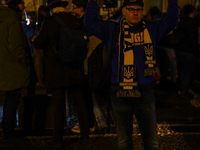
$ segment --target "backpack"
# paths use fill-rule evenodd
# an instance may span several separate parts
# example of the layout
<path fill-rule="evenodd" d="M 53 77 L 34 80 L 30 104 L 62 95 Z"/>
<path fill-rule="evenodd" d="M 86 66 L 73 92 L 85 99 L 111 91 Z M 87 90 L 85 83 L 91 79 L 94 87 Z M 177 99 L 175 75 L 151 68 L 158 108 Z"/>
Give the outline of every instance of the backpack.
<path fill-rule="evenodd" d="M 88 47 L 89 39 L 87 30 L 84 27 L 84 26 L 79 23 L 74 19 L 72 24 L 70 26 L 65 24 L 58 16 L 54 16 L 54 18 L 61 26 L 59 33 L 59 43 L 57 48 L 55 48 L 56 57 L 56 61 L 67 65 L 70 66 L 76 66 L 83 62 L 86 57 L 88 51 Z"/>
<path fill-rule="evenodd" d="M 94 50 L 88 58 L 88 73 L 89 83 L 92 91 L 102 97 L 107 97 L 109 93 L 110 82 L 111 66 L 112 57 L 115 49 L 114 48 L 116 43 L 119 36 L 119 29 L 120 29 L 118 25 L 116 25 L 115 30 L 113 37 L 111 54 L 109 56 L 108 53 L 108 46 L 103 42 L 100 43 Z"/>

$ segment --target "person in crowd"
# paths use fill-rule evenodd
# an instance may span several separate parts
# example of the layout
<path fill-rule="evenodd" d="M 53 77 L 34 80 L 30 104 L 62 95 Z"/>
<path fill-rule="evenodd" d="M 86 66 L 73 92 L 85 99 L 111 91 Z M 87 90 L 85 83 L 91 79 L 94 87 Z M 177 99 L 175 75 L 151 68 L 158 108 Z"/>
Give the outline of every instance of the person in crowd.
<path fill-rule="evenodd" d="M 28 26 L 29 26 L 35 30 L 36 30 L 35 21 L 36 16 L 35 18 L 36 14 L 34 11 L 30 11 L 32 12 L 27 12 L 27 17 L 29 21 L 28 22 Z"/>
<path fill-rule="evenodd" d="M 156 129 L 155 97 L 151 88 L 151 83 L 153 79 L 153 74 L 156 73 L 156 63 L 155 44 L 175 27 L 178 21 L 178 0 L 168 0 L 168 10 L 165 16 L 159 20 L 152 21 L 148 22 L 142 19 L 142 13 L 144 4 L 142 0 L 124 0 L 122 12 L 124 16 L 120 22 L 120 32 L 118 41 L 115 46 L 115 51 L 113 55 L 111 66 L 111 84 L 110 95 L 117 129 L 118 147 L 121 150 L 132 150 L 133 116 L 133 111 L 135 111 L 136 116 L 144 144 L 144 149 L 149 150 L 151 149 L 158 150 L 159 146 Z M 90 0 L 87 6 L 85 16 L 85 26 L 87 30 L 107 43 L 110 53 L 112 48 L 112 36 L 115 29 L 116 23 L 111 21 L 106 21 L 98 20 L 97 13 L 98 5 L 96 0 Z"/>
<path fill-rule="evenodd" d="M 154 6 L 150 8 L 147 13 L 146 18 L 148 21 L 149 21 L 161 18 L 162 14 L 158 7 Z"/>
<path fill-rule="evenodd" d="M 28 39 L 29 44 L 31 53 L 33 60 L 34 62 L 34 55 L 33 57 L 34 50 L 33 46 L 32 39 L 35 34 L 35 33 L 34 29 L 27 25 L 27 15 L 25 9 L 22 13 L 22 21 L 21 21 L 24 32 L 25 32 Z"/>
<path fill-rule="evenodd" d="M 114 21 L 119 22 L 119 21 L 123 15 L 122 12 L 122 10 L 123 6 L 120 7 L 120 8 L 115 11 L 114 11 L 112 16 L 107 19 L 110 20 Z"/>
<path fill-rule="evenodd" d="M 61 26 L 54 17 L 59 17 L 65 24 L 69 26 L 70 24 L 74 22 L 78 19 L 66 10 L 66 6 L 68 5 L 68 1 L 54 0 L 48 0 L 48 7 L 44 10 L 50 11 L 51 16 L 44 20 L 44 21 L 39 34 L 34 41 L 34 45 L 36 49 L 44 49 L 44 84 L 47 89 L 48 93 L 52 95 L 51 99 L 53 102 L 54 111 L 53 114 L 54 129 L 53 136 L 53 140 L 50 145 L 56 148 L 61 148 L 63 145 L 62 141 L 63 137 L 64 124 L 66 111 L 65 106 L 65 96 L 66 90 L 73 101 L 74 107 L 76 110 L 80 127 L 81 139 L 79 143 L 83 145 L 88 144 L 89 140 L 88 113 L 86 107 L 83 94 L 84 75 L 84 71 L 83 62 L 80 62 L 78 66 L 74 67 L 71 67 L 63 63 L 56 61 L 55 50 L 58 46 L 59 42 L 59 33 Z"/>
<path fill-rule="evenodd" d="M 88 77 L 88 58 L 97 45 L 102 41 L 96 37 L 92 35 L 90 35 L 89 40 L 90 40 L 89 44 L 89 48 L 87 56 L 85 60 L 84 61 L 84 75 L 85 73 L 84 80 L 85 78 L 84 87 L 85 85 L 84 91 L 85 99 L 84 97 L 87 107 L 88 114 L 89 128 L 90 132 L 93 132 L 95 129 L 95 117 L 93 107 L 93 100 L 92 91 L 89 84 Z M 73 7 L 72 8 L 73 12 L 75 16 L 82 19 L 82 21 L 84 21 L 85 11 L 88 1 L 89 0 L 72 0 Z M 73 132 L 80 133 L 80 128 L 78 124 L 76 124 L 72 129 Z"/>
<path fill-rule="evenodd" d="M 38 21 L 36 30 L 38 30 L 39 31 L 41 27 L 44 20 L 49 17 L 49 12 L 45 11 L 46 6 L 42 5 L 41 5 L 38 10 L 38 16 L 37 23 Z"/>
<path fill-rule="evenodd" d="M 163 89 L 169 91 L 177 91 L 178 89 L 177 68 L 177 58 L 176 54 L 172 41 L 172 36 L 173 30 L 162 39 L 157 43 L 157 45 L 160 49 L 162 55 L 160 56 L 156 55 L 160 58 L 160 63 L 161 77 L 160 79 L 158 88 L 161 89 Z M 179 16 L 180 14 L 180 8 L 178 5 L 179 11 Z M 167 78 L 170 76 L 171 79 Z M 165 15 L 165 13 L 162 14 Z"/>
<path fill-rule="evenodd" d="M 178 86 L 177 71 L 178 70 L 177 65 L 177 58 L 176 54 L 172 41 L 173 30 L 157 43 L 157 49 L 158 47 L 157 54 L 158 62 L 157 62 L 160 69 L 161 79 L 160 77 L 159 82 L 156 88 L 159 89 L 169 91 L 174 91 L 174 92 L 178 90 Z M 179 11 L 179 16 L 180 14 L 180 8 L 178 5 Z M 163 13 L 163 17 L 165 14 L 167 13 Z"/>
<path fill-rule="evenodd" d="M 168 90 L 172 89 L 173 87 L 176 91 L 177 85 L 177 58 L 176 53 L 174 49 L 172 42 L 171 44 L 172 32 L 174 31 L 172 31 L 160 41 L 159 42 L 160 49 L 162 49 L 163 53 L 162 60 L 162 64 L 160 68 L 161 72 L 160 87 L 164 88 L 168 88 Z M 169 81 L 168 77 L 170 74 L 171 79 Z"/>
<path fill-rule="evenodd" d="M 5 91 L 5 96 L 3 110 L 3 133 L 4 137 L 15 138 L 19 136 L 18 132 L 14 130 L 16 123 L 16 113 L 21 97 L 21 91 L 23 87 L 28 87 L 30 82 L 31 62 L 31 58 L 29 46 L 27 38 L 25 33 L 23 30 L 21 22 L 22 13 L 25 7 L 24 4 L 24 0 L 6 0 L 6 5 L 1 6 L 0 11 L 0 24 L 1 28 L 0 33 L 0 50 L 1 48 L 0 54 L 1 60 L 0 58 L 1 63 L 0 72 L 0 90 Z"/>
<path fill-rule="evenodd" d="M 158 88 L 164 90 L 176 90 L 177 86 L 177 62 L 175 50 L 174 51 L 173 45 L 171 42 L 172 36 L 172 32 L 174 31 L 172 31 L 168 34 L 162 39 L 157 43 L 157 48 L 158 48 L 157 52 L 157 56 L 159 60 L 159 63 L 158 63 L 161 75 L 161 77 L 159 81 Z M 169 81 L 169 74 L 171 78 Z M 165 14 L 166 13 L 162 14 L 165 15 Z M 159 54 L 161 55 L 158 55 Z"/>
<path fill-rule="evenodd" d="M 175 49 L 177 53 L 177 57 L 179 66 L 179 71 L 178 69 L 179 75 L 179 97 L 192 99 L 194 96 L 188 92 L 188 90 L 193 79 L 198 56 L 199 56 L 198 45 L 198 29 L 197 24 L 194 18 L 195 14 L 195 8 L 194 6 L 189 4 L 190 5 L 186 5 L 181 9 L 180 16 L 180 20 L 173 34 L 178 37 L 177 38 L 177 42 L 175 46 Z M 177 35 L 174 34 L 176 33 Z"/>
<path fill-rule="evenodd" d="M 40 89 L 44 89 L 45 87 L 44 88 L 43 77 L 43 68 L 44 54 L 42 49 L 38 49 L 34 51 L 34 59 L 35 57 L 34 65 L 35 67 L 38 80 L 36 83 L 36 88 L 40 90 Z M 38 15 L 36 19 L 36 25 L 34 26 L 35 30 L 35 34 L 33 38 L 32 39 L 32 43 L 34 43 L 34 40 L 35 38 L 38 34 L 41 28 L 42 24 L 45 19 L 49 17 L 49 12 L 45 11 L 46 6 L 42 5 L 41 5 L 38 10 Z"/>

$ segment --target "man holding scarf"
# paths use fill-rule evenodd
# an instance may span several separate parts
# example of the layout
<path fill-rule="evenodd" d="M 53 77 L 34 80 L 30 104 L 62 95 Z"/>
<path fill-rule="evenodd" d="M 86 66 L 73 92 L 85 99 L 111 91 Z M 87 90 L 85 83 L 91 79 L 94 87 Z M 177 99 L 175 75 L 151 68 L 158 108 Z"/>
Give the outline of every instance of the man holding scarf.
<path fill-rule="evenodd" d="M 118 142 L 118 146 L 120 150 L 132 150 L 133 113 L 134 110 L 138 123 L 144 144 L 144 149 L 153 150 L 159 149 L 159 145 L 157 136 L 156 127 L 155 97 L 151 88 L 151 84 L 153 80 L 153 75 L 157 73 L 156 66 L 155 44 L 175 27 L 178 21 L 178 0 L 168 0 L 168 8 L 165 16 L 159 20 L 146 22 L 142 17 L 142 13 L 144 4 L 142 0 L 124 0 L 122 12 L 123 16 L 120 22 L 120 31 L 118 41 L 114 46 L 115 50 L 112 60 L 111 69 L 111 86 L 110 95 L 117 128 Z M 85 26 L 89 31 L 107 44 L 110 52 L 112 48 L 112 40 L 115 29 L 116 23 L 111 21 L 102 21 L 98 19 L 97 8 L 98 10 L 97 0 L 89 0 L 85 16 Z"/>

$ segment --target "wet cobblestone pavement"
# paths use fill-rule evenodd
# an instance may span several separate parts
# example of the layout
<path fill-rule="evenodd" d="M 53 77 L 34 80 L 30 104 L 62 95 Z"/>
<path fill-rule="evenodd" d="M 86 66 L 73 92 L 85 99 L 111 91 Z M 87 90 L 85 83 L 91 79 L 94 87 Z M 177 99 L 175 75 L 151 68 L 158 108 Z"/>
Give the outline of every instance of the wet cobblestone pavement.
<path fill-rule="evenodd" d="M 157 99 L 156 107 L 157 117 L 157 125 L 158 137 L 160 145 L 160 150 L 200 150 L 200 83 L 195 83 L 189 92 L 194 95 L 194 99 L 190 100 L 188 99 L 182 99 L 178 97 L 178 92 L 170 89 L 157 87 L 155 90 L 155 94 Z M 80 148 L 77 146 L 77 142 L 79 139 L 79 134 L 73 133 L 72 132 L 69 127 L 65 127 L 64 142 L 64 149 L 69 150 L 116 150 L 117 139 L 116 130 L 113 116 L 112 111 L 110 117 L 110 126 L 108 127 L 106 123 L 107 112 L 106 101 L 94 101 L 94 110 L 96 118 L 96 131 L 90 134 L 90 144 Z M 0 138 L 0 150 L 54 150 L 48 146 L 52 136 L 52 130 L 47 130 L 41 134 L 37 135 L 26 136 L 26 140 L 19 139 L 17 140 L 5 140 L 4 138 Z M 133 142 L 134 150 L 143 150 L 141 137 L 137 122 L 134 115 L 133 125 L 134 129 L 133 134 Z"/>

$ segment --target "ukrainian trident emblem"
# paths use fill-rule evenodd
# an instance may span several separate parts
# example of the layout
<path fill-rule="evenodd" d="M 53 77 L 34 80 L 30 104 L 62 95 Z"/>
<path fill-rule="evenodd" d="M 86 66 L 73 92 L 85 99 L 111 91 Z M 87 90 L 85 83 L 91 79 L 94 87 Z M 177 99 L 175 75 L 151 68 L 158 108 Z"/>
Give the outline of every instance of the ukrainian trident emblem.
<path fill-rule="evenodd" d="M 135 65 L 123 65 L 123 69 L 122 72 L 123 76 L 122 74 L 123 78 L 127 79 L 131 79 L 135 77 L 135 68 L 136 70 Z"/>
<path fill-rule="evenodd" d="M 155 64 L 155 61 L 153 61 L 153 57 L 154 53 L 153 49 L 153 45 L 150 46 L 148 43 L 148 46 L 144 46 L 144 47 L 146 58 L 145 64 L 148 64 L 149 67 L 153 67 L 153 64 Z"/>
<path fill-rule="evenodd" d="M 149 46 L 148 44 L 148 46 L 144 46 L 145 52 L 145 54 L 149 56 L 149 57 L 153 55 L 153 45 Z"/>

